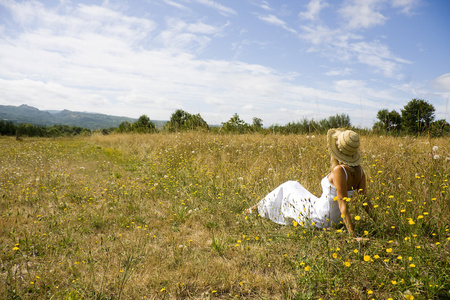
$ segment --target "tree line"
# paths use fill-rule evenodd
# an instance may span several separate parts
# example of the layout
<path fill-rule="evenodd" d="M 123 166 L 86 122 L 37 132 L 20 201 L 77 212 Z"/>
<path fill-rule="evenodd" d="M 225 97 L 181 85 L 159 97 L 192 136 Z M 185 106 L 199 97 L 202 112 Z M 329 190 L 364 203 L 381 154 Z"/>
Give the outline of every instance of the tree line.
<path fill-rule="evenodd" d="M 395 135 L 418 135 L 426 133 L 432 136 L 441 136 L 450 134 L 450 124 L 443 119 L 435 120 L 435 109 L 433 105 L 422 99 L 417 99 L 415 98 L 408 102 L 400 111 L 400 113 L 394 110 L 383 109 L 377 112 L 377 121 L 373 126 L 372 131 Z"/>
<path fill-rule="evenodd" d="M 235 113 L 227 122 L 223 122 L 221 126 L 211 127 L 207 124 L 199 114 L 193 115 L 178 109 L 160 131 L 177 132 L 191 130 L 198 130 L 211 131 L 221 133 L 250 133 L 255 132 L 285 134 L 296 134 L 325 133 L 331 128 L 348 128 L 352 127 L 349 116 L 345 114 L 337 114 L 328 118 L 316 121 L 313 119 L 304 119 L 298 122 L 290 122 L 285 125 L 273 125 L 267 128 L 263 128 L 263 121 L 259 118 L 253 118 L 252 124 L 247 123 L 243 120 Z M 414 99 L 410 100 L 401 110 L 401 114 L 394 110 L 382 109 L 377 113 L 377 119 L 370 132 L 380 134 L 403 135 L 412 135 L 429 134 L 437 137 L 439 136 L 450 135 L 450 124 L 443 119 L 435 121 L 435 109 L 433 105 L 422 99 Z M 140 117 L 136 123 L 132 124 L 125 122 L 120 125 L 117 132 L 155 132 L 159 131 L 146 115 Z"/>
<path fill-rule="evenodd" d="M 205 120 L 198 114 L 194 115 L 182 110 L 178 110 L 172 114 L 169 121 L 159 130 L 155 125 L 146 115 L 141 116 L 135 123 L 122 122 L 115 131 L 119 133 L 128 133 L 132 132 L 139 133 L 149 133 L 161 131 L 164 132 L 175 132 L 195 130 L 208 131 L 219 133 L 238 133 L 238 134 L 259 132 L 264 133 L 296 134 L 317 132 L 326 132 L 329 128 L 344 127 L 351 127 L 350 119 L 348 115 L 343 114 L 330 117 L 317 122 L 310 120 L 304 119 L 300 122 L 292 122 L 284 126 L 274 125 L 264 129 L 262 119 L 254 117 L 252 123 L 250 124 L 241 119 L 236 112 L 228 121 L 221 123 L 221 126 L 209 126 Z"/>
<path fill-rule="evenodd" d="M 7 136 L 14 136 L 21 137 L 19 136 L 36 137 L 54 137 L 67 136 L 84 135 L 88 135 L 93 132 L 89 129 L 76 126 L 60 125 L 45 126 L 41 126 L 30 124 L 22 123 L 17 125 L 10 121 L 0 120 L 0 135 Z"/>
<path fill-rule="evenodd" d="M 146 115 L 141 115 L 136 122 L 132 123 L 127 121 L 123 122 L 116 128 L 103 129 L 99 131 L 104 134 L 119 133 L 144 133 L 189 131 L 196 130 L 220 133 L 234 133 L 238 134 L 260 132 L 258 133 L 295 134 L 325 133 L 331 128 L 352 128 L 349 116 L 345 114 L 337 114 L 328 118 L 316 121 L 312 119 L 304 119 L 298 122 L 290 122 L 285 125 L 273 125 L 264 129 L 262 119 L 254 117 L 251 124 L 247 123 L 236 113 L 227 121 L 218 126 L 209 126 L 200 114 L 191 114 L 182 110 L 177 110 L 171 116 L 170 120 L 160 128 Z M 383 109 L 377 112 L 377 120 L 370 131 L 377 134 L 410 135 L 430 134 L 432 136 L 439 136 L 450 135 L 450 124 L 443 120 L 434 120 L 435 107 L 422 99 L 412 99 L 401 109 L 400 113 L 394 110 Z M 83 134 L 88 135 L 95 131 L 75 126 L 60 125 L 46 126 L 39 126 L 28 124 L 22 124 L 16 125 L 11 122 L 0 120 L 0 135 L 39 137 L 69 136 Z"/>

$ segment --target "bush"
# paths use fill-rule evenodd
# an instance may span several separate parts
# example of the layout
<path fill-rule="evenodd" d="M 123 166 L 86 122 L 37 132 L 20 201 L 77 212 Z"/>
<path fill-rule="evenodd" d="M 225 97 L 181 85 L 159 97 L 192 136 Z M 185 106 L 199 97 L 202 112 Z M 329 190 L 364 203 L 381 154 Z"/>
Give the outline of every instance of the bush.
<path fill-rule="evenodd" d="M 205 130 L 209 130 L 209 127 L 205 120 L 202 118 L 200 114 L 193 115 L 184 111 L 179 109 L 173 113 L 169 122 L 165 125 L 164 129 L 170 132 L 174 132 L 192 130 L 199 130 L 197 129 Z"/>

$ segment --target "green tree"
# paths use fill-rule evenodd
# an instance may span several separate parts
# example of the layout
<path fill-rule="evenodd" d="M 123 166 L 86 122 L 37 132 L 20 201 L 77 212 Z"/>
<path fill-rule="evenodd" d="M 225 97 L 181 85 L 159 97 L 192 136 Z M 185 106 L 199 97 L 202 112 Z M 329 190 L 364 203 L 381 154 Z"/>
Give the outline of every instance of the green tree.
<path fill-rule="evenodd" d="M 12 136 L 16 134 L 16 126 L 10 121 L 0 121 L 0 135 L 5 135 Z"/>
<path fill-rule="evenodd" d="M 433 122 L 430 126 L 430 134 L 434 137 L 446 136 L 450 135 L 450 125 L 445 119 L 441 119 Z"/>
<path fill-rule="evenodd" d="M 335 116 L 331 116 L 326 119 L 324 119 L 320 120 L 316 126 L 317 127 L 313 127 L 315 131 L 323 132 L 327 132 L 329 129 L 334 128 L 347 128 L 351 127 L 350 117 L 346 114 L 336 114 Z"/>
<path fill-rule="evenodd" d="M 430 104 L 426 101 L 422 99 L 417 99 L 415 98 L 408 102 L 401 111 L 401 115 L 402 127 L 409 133 L 417 134 L 424 132 L 428 130 L 430 125 L 434 119 L 434 114 L 435 110 L 434 106 Z"/>
<path fill-rule="evenodd" d="M 263 129 L 263 123 L 262 119 L 255 117 L 253 118 L 253 122 L 252 126 L 255 131 L 259 131 Z"/>
<path fill-rule="evenodd" d="M 374 130 L 388 132 L 396 132 L 400 131 L 401 127 L 401 116 L 398 112 L 394 110 L 390 111 L 387 109 L 383 109 L 379 111 L 378 110 L 377 116 L 378 122 L 375 123 L 373 127 Z"/>
<path fill-rule="evenodd" d="M 202 118 L 200 114 L 195 114 L 197 115 L 190 115 L 187 122 L 185 124 L 185 129 L 189 130 L 204 129 L 209 129 L 209 126 L 206 121 Z"/>
<path fill-rule="evenodd" d="M 177 131 L 193 130 L 202 129 L 209 129 L 209 127 L 205 120 L 201 116 L 200 114 L 193 115 L 180 109 L 172 114 L 170 121 L 166 124 L 165 129 L 172 132 Z"/>
<path fill-rule="evenodd" d="M 151 122 L 149 117 L 147 115 L 143 115 L 139 117 L 139 118 L 132 126 L 132 130 L 133 132 L 144 133 L 148 133 L 155 132 L 156 130 L 156 125 L 152 122 Z"/>
<path fill-rule="evenodd" d="M 123 123 L 122 121 L 117 129 L 117 132 L 122 133 L 130 132 L 131 130 L 131 123 L 127 122 L 129 121 L 124 121 Z"/>
<path fill-rule="evenodd" d="M 344 114 L 337 114 L 334 116 L 330 116 L 328 119 L 329 128 L 322 128 L 327 130 L 326 131 L 331 128 L 344 128 L 351 127 L 350 117 L 348 115 Z"/>
<path fill-rule="evenodd" d="M 222 129 L 224 132 L 243 133 L 250 131 L 251 126 L 241 119 L 240 118 L 236 112 L 227 122 L 222 123 Z"/>

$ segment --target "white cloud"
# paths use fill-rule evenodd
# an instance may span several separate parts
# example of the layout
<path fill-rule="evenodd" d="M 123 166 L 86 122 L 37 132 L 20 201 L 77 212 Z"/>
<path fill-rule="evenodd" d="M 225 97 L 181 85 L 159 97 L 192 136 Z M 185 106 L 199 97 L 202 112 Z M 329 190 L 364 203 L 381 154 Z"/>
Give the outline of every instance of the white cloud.
<path fill-rule="evenodd" d="M 378 40 L 370 43 L 364 42 L 353 43 L 349 45 L 350 49 L 355 52 L 359 62 L 370 66 L 382 71 L 386 77 L 394 77 L 401 78 L 398 72 L 402 64 L 411 64 L 411 62 L 397 57 L 389 51 L 388 46 L 381 44 Z"/>
<path fill-rule="evenodd" d="M 225 104 L 225 101 L 216 97 L 212 96 L 208 96 L 210 97 L 205 98 L 205 100 L 204 100 L 206 104 L 220 106 Z"/>
<path fill-rule="evenodd" d="M 198 22 L 192 24 L 188 24 L 186 27 L 187 31 L 189 31 L 195 33 L 209 34 L 213 34 L 218 32 L 218 28 L 215 27 L 211 25 L 203 23 L 198 21 Z"/>
<path fill-rule="evenodd" d="M 308 51 L 313 52 L 318 52 L 332 60 L 346 61 L 353 64 L 357 62 L 374 68 L 376 72 L 381 72 L 384 76 L 392 78 L 395 77 L 399 78 L 399 72 L 402 66 L 406 64 L 412 63 L 393 54 L 386 45 L 377 40 L 371 42 L 361 41 L 363 37 L 352 33 L 341 28 L 331 29 L 322 25 L 316 25 L 314 26 L 303 26 L 300 37 L 308 41 L 312 44 Z"/>
<path fill-rule="evenodd" d="M 272 8 L 271 8 L 269 3 L 266 1 L 262 0 L 262 1 L 255 3 L 252 4 L 256 6 L 257 6 L 267 11 L 272 11 Z"/>
<path fill-rule="evenodd" d="M 450 73 L 447 73 L 440 76 L 433 81 L 433 86 L 437 89 L 441 91 L 448 92 L 450 92 Z"/>
<path fill-rule="evenodd" d="M 351 44 L 351 48 L 356 52 L 360 54 L 364 54 L 370 56 L 374 56 L 378 57 L 382 59 L 386 59 L 405 64 L 411 64 L 411 62 L 407 60 L 399 58 L 392 54 L 386 45 L 382 44 L 378 41 L 374 41 L 370 43 L 364 42 L 360 42 Z"/>
<path fill-rule="evenodd" d="M 357 57 L 359 62 L 375 68 L 378 70 L 381 70 L 386 77 L 394 77 L 395 72 L 398 70 L 398 66 L 394 62 L 387 60 L 383 59 L 379 56 L 363 54 L 359 54 Z M 399 75 L 398 74 L 397 79 L 401 79 L 403 75 Z"/>
<path fill-rule="evenodd" d="M 177 8 L 183 10 L 187 10 L 189 9 L 185 6 L 177 2 L 170 0 L 163 0 L 165 3 L 169 5 Z"/>
<path fill-rule="evenodd" d="M 85 107 L 98 107 L 100 112 L 106 105 L 111 104 L 105 96 L 93 91 L 87 91 L 69 87 L 53 82 L 49 82 L 45 83 L 41 81 L 33 80 L 29 79 L 11 80 L 0 79 L 0 90 L 3 96 L 3 100 L 12 105 L 24 104 L 49 109 L 71 109 L 81 111 L 85 111 Z"/>
<path fill-rule="evenodd" d="M 412 10 L 417 7 L 420 3 L 420 1 L 418 0 L 392 0 L 392 6 L 395 8 L 400 8 L 403 14 L 410 15 L 412 14 Z"/>
<path fill-rule="evenodd" d="M 334 40 L 335 40 L 337 35 L 342 33 L 339 29 L 330 30 L 332 29 L 322 25 L 318 25 L 313 27 L 311 26 L 302 26 L 303 31 L 300 35 L 300 37 L 308 41 L 314 45 L 327 44 L 331 45 Z"/>
<path fill-rule="evenodd" d="M 345 69 L 341 69 L 331 70 L 325 73 L 325 75 L 330 76 L 343 76 L 350 75 L 352 73 L 352 69 L 348 68 L 343 68 Z"/>
<path fill-rule="evenodd" d="M 312 20 L 316 20 L 318 17 L 321 10 L 329 6 L 328 3 L 322 1 L 324 0 L 312 0 L 308 3 L 307 7 L 307 11 L 301 12 L 299 13 L 299 17 L 303 19 Z"/>
<path fill-rule="evenodd" d="M 331 28 L 330 22 L 322 22 L 319 19 L 319 14 L 322 9 L 329 5 L 319 0 L 311 0 L 308 4 L 308 10 L 299 14 L 300 19 L 301 18 L 320 22 L 301 26 L 301 31 L 298 36 L 312 45 L 307 49 L 307 52 L 316 52 L 326 57 L 331 61 L 342 61 L 351 64 L 357 63 L 368 66 L 376 73 L 381 73 L 386 77 L 400 79 L 402 78 L 401 71 L 403 66 L 413 62 L 402 58 L 392 53 L 387 45 L 377 40 L 367 41 L 363 33 L 366 29 L 386 24 L 387 19 L 382 12 L 391 6 L 400 10 L 404 13 L 411 13 L 413 8 L 418 5 L 418 0 L 366 0 L 362 1 L 356 0 L 344 0 L 342 3 L 337 15 L 340 19 L 337 26 Z M 336 72 L 326 73 L 335 76 Z"/>
<path fill-rule="evenodd" d="M 233 9 L 220 4 L 212 0 L 194 0 L 197 2 L 212 8 L 220 12 L 219 13 L 227 15 L 237 15 L 237 12 Z"/>
<path fill-rule="evenodd" d="M 281 27 L 286 30 L 292 33 L 297 33 L 296 30 L 293 29 L 287 26 L 286 22 L 280 19 L 274 15 L 269 15 L 261 16 L 263 15 L 258 15 L 258 18 L 263 21 L 269 24 Z"/>
<path fill-rule="evenodd" d="M 366 81 L 362 80 L 335 80 L 333 86 L 334 90 L 338 96 L 337 98 L 341 97 L 345 97 L 347 99 L 340 99 L 343 103 L 350 104 L 354 107 L 360 107 L 363 102 L 366 107 L 370 107 L 375 109 L 379 109 L 380 104 L 380 100 L 385 101 L 389 101 L 392 103 L 398 102 L 400 100 L 392 95 L 392 91 L 384 89 L 378 88 L 369 87 Z"/>
<path fill-rule="evenodd" d="M 380 11 L 384 4 L 385 0 L 368 0 L 362 1 L 356 0 L 352 0 L 345 4 L 339 11 L 340 14 L 347 23 L 347 27 L 351 29 L 363 29 L 372 27 L 378 25 L 382 25 L 386 22 L 386 17 L 381 14 Z"/>
<path fill-rule="evenodd" d="M 199 22 L 193 24 L 189 24 L 179 19 L 171 18 L 166 19 L 167 28 L 160 33 L 156 39 L 163 47 L 175 50 L 190 50 L 196 52 L 202 51 L 212 39 L 206 35 L 216 33 L 220 30 L 212 26 Z"/>

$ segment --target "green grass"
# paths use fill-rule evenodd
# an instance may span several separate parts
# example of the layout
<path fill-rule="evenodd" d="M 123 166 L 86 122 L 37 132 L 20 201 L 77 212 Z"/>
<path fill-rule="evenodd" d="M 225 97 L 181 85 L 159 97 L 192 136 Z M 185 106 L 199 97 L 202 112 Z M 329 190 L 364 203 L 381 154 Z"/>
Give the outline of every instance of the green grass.
<path fill-rule="evenodd" d="M 297 180 L 315 194 L 320 195 L 320 180 L 329 169 L 329 157 L 325 147 L 326 135 L 220 135 L 204 133 L 119 135 L 59 139 L 26 139 L 20 143 L 11 138 L 0 138 L 0 256 L 0 298 L 7 299 L 317 299 L 446 299 L 450 297 L 450 200 L 448 192 L 450 162 L 449 139 L 403 138 L 362 136 L 363 166 L 368 176 L 368 196 L 376 207 L 377 223 L 367 217 L 363 208 L 365 199 L 355 198 L 350 202 L 351 215 L 361 217 L 354 221 L 357 235 L 367 237 L 368 241 L 356 242 L 343 229 L 326 231 L 295 226 L 280 226 L 260 217 L 243 215 L 242 210 L 252 205 L 285 180 Z"/>

